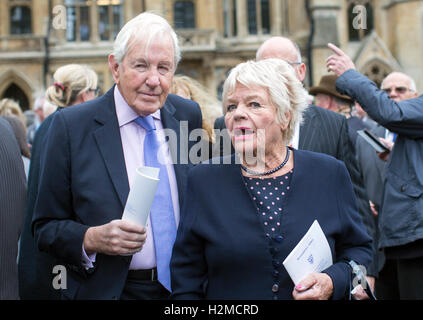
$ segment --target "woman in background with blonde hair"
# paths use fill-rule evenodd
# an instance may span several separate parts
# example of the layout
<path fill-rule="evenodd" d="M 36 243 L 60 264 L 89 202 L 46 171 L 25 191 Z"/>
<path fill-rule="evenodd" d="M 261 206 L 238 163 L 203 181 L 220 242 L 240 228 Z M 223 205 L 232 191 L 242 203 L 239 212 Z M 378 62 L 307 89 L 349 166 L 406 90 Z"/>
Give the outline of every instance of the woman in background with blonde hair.
<path fill-rule="evenodd" d="M 40 157 L 53 117 L 52 115 L 46 118 L 36 132 L 32 149 L 32 154 L 28 182 L 27 210 L 25 214 L 24 224 L 21 236 L 19 262 L 19 284 L 20 298 L 24 300 L 29 299 L 59 299 L 59 290 L 55 290 L 51 285 L 52 282 L 51 271 L 56 263 L 54 259 L 46 254 L 39 251 L 32 235 L 31 228 L 32 217 L 36 199 L 41 168 Z M 98 91 L 98 78 L 96 73 L 88 65 L 70 64 L 58 68 L 53 77 L 53 83 L 46 91 L 46 103 L 50 103 L 56 106 L 56 112 L 60 112 L 60 109 L 85 102 L 96 98 Z"/>
<path fill-rule="evenodd" d="M 88 65 L 71 64 L 60 67 L 54 74 L 54 83 L 46 90 L 46 97 L 49 102 L 59 107 L 65 107 L 82 103 L 94 99 L 98 94 L 98 85 L 97 87 L 98 79 L 97 75 Z"/>
<path fill-rule="evenodd" d="M 26 119 L 19 104 L 19 103 L 12 99 L 8 98 L 4 98 L 0 100 L 0 116 L 17 116 L 22 122 L 26 129 Z"/>
<path fill-rule="evenodd" d="M 217 118 L 223 115 L 222 111 L 221 102 L 204 87 L 204 86 L 194 79 L 184 75 L 174 75 L 170 92 L 171 93 L 178 95 L 184 98 L 192 100 L 198 103 L 201 109 L 203 119 L 202 126 L 203 130 L 207 133 L 203 138 L 203 142 L 208 142 L 209 154 L 202 157 L 202 160 L 206 160 L 213 156 L 213 146 L 217 139 L 213 130 L 214 122 Z"/>

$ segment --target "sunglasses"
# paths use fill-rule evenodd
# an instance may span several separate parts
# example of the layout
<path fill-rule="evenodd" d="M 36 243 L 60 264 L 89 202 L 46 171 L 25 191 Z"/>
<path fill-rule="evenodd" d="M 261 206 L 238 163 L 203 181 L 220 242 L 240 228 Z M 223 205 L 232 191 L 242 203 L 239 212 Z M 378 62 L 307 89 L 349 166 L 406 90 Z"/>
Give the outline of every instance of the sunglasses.
<path fill-rule="evenodd" d="M 393 91 L 394 91 L 399 94 L 403 94 L 410 90 L 411 91 L 409 88 L 405 87 L 396 87 L 392 88 L 385 88 L 381 90 L 385 91 L 388 95 L 389 94 Z"/>

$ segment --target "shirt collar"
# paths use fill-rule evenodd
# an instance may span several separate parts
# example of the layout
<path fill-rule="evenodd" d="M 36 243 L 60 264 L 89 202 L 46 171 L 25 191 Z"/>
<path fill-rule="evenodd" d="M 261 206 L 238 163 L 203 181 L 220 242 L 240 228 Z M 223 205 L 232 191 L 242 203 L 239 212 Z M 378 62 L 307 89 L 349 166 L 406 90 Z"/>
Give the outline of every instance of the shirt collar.
<path fill-rule="evenodd" d="M 116 110 L 117 117 L 118 119 L 119 127 L 121 127 L 133 121 L 140 116 L 127 104 L 127 103 L 121 94 L 119 90 L 117 85 L 116 84 L 114 91 L 114 95 Z M 160 109 L 158 110 L 152 114 L 153 118 L 159 120 L 161 119 L 160 114 Z"/>

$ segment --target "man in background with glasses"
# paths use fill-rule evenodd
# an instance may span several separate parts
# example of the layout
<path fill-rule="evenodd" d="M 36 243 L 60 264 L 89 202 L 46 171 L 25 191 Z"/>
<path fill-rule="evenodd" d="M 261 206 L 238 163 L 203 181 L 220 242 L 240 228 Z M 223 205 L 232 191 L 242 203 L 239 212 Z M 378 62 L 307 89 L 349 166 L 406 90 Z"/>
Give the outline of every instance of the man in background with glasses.
<path fill-rule="evenodd" d="M 403 73 L 399 72 L 392 72 L 383 80 L 381 85 L 381 89 L 387 93 L 391 99 L 398 102 L 404 100 L 418 97 L 417 91 L 416 89 L 416 85 L 413 79 L 409 76 Z"/>

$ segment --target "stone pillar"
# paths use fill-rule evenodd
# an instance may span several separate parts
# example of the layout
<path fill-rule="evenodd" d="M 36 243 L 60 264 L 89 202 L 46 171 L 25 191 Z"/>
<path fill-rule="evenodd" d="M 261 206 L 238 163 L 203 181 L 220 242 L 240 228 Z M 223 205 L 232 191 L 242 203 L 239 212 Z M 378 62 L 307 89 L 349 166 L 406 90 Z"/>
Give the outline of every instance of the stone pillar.
<path fill-rule="evenodd" d="M 53 23 L 51 27 L 51 39 L 57 40 L 59 44 L 64 44 L 66 41 L 66 28 L 64 29 L 59 29 L 55 28 Z M 57 6 L 61 6 L 65 9 L 64 0 L 53 0 L 52 3 L 52 10 Z M 59 21 L 62 23 L 67 23 L 66 11 L 65 13 L 61 11 L 56 13 L 57 14 L 64 14 L 64 17 L 60 19 L 64 19 L 64 21 Z M 55 18 L 59 18 L 52 13 L 52 24 L 55 20 Z M 54 12 L 56 12 L 56 11 L 52 11 Z"/>
<path fill-rule="evenodd" d="M 237 37 L 244 37 L 248 35 L 248 29 L 247 22 L 248 24 L 247 17 L 247 9 L 246 0 L 236 0 L 236 15 L 237 33 Z"/>
<path fill-rule="evenodd" d="M 10 15 L 9 11 L 9 7 L 7 2 L 5 1 L 0 1 L 0 36 L 5 36 L 9 35 L 10 31 L 9 33 L 10 26 L 9 25 L 10 21 L 9 16 Z"/>
<path fill-rule="evenodd" d="M 98 6 L 96 1 L 93 1 L 93 5 L 90 8 L 90 38 L 92 43 L 97 43 L 100 41 L 99 28 L 99 17 Z"/>
<path fill-rule="evenodd" d="M 313 0 L 310 7 L 314 21 L 314 35 L 312 43 L 312 52 L 311 56 L 312 62 L 312 69 L 308 71 L 312 73 L 313 83 L 310 85 L 317 85 L 321 77 L 327 73 L 325 65 L 325 60 L 331 53 L 327 46 L 328 43 L 332 43 L 339 46 L 338 24 L 337 19 L 338 13 L 341 8 L 338 0 Z"/>
<path fill-rule="evenodd" d="M 278 0 L 270 0 L 270 7 L 271 29 L 271 35 L 276 36 L 283 34 L 283 17 L 284 17 L 282 5 L 282 1 Z"/>

